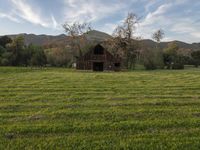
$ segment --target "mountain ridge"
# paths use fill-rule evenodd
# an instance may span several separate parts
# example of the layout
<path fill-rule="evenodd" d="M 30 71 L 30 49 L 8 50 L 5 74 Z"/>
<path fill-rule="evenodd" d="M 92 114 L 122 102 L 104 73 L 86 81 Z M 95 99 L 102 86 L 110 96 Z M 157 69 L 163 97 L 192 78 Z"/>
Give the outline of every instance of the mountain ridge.
<path fill-rule="evenodd" d="M 17 37 L 18 36 L 23 36 L 25 40 L 25 44 L 27 45 L 32 44 L 42 46 L 53 44 L 62 45 L 69 45 L 70 39 L 70 37 L 64 34 L 57 35 L 53 35 L 39 34 L 40 35 L 35 34 L 19 33 L 21 34 L 6 35 L 13 39 Z M 112 37 L 112 36 L 106 33 L 100 31 L 94 30 L 87 32 L 86 34 L 86 38 L 91 42 L 101 42 Z M 177 43 L 180 48 L 196 50 L 200 50 L 200 43 L 193 43 L 191 44 L 186 42 L 175 40 L 176 41 L 161 42 L 160 44 L 162 48 L 167 47 L 168 43 L 174 42 Z M 142 39 L 141 42 L 146 46 L 152 48 L 154 48 L 155 44 L 157 43 L 150 39 Z"/>

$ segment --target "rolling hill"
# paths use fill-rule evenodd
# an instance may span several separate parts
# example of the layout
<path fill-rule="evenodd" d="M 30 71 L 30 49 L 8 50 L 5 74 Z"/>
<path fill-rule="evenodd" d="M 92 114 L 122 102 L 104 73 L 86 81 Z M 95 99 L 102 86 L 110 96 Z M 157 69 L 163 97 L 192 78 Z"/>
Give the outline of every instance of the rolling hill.
<path fill-rule="evenodd" d="M 63 34 L 55 36 L 49 35 L 44 35 L 26 34 L 19 34 L 15 35 L 7 35 L 12 38 L 16 38 L 18 36 L 23 36 L 25 40 L 25 44 L 28 45 L 32 43 L 33 44 L 41 46 L 52 44 L 63 45 L 68 45 L 69 43 L 70 37 Z M 112 37 L 112 36 L 106 33 L 94 30 L 87 32 L 86 38 L 91 42 L 99 42 L 103 41 Z M 193 43 L 191 44 L 180 41 L 173 41 L 174 42 L 176 42 L 180 48 L 196 50 L 200 50 L 200 43 Z M 151 47 L 151 48 L 155 47 L 155 42 L 151 40 L 147 39 L 144 39 L 140 41 L 146 46 L 144 47 Z M 169 42 L 162 42 L 161 45 L 162 49 L 163 48 L 167 46 Z"/>

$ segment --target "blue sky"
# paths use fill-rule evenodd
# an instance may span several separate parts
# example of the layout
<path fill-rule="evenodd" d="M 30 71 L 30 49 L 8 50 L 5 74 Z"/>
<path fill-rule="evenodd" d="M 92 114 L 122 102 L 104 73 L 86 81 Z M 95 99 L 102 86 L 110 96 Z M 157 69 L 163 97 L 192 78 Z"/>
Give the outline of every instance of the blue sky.
<path fill-rule="evenodd" d="M 93 28 L 111 34 L 116 26 L 122 22 L 128 12 L 135 12 L 141 19 L 136 32 L 135 35 L 145 39 L 147 38 L 151 38 L 153 32 L 161 28 L 165 31 L 165 37 L 164 41 L 179 40 L 191 43 L 194 42 L 200 42 L 200 0 L 0 0 L 0 35 L 22 33 L 46 34 L 55 35 L 64 33 L 64 32 L 61 26 L 65 21 L 70 23 L 75 21 L 84 22 L 90 22 Z"/>

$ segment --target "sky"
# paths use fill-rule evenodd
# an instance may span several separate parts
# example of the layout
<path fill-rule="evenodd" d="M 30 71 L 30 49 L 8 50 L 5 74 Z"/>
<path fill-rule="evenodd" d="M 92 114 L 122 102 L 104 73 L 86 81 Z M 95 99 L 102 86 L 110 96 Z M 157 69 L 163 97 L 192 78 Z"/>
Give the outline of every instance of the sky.
<path fill-rule="evenodd" d="M 0 35 L 16 34 L 21 33 L 46 34 L 51 35 L 57 35 L 65 33 L 62 26 L 65 22 L 69 23 L 78 22 L 86 22 L 90 23 L 93 29 L 112 34 L 117 25 L 120 25 L 129 12 L 132 12 L 138 15 L 140 19 L 135 35 L 145 39 L 151 39 L 152 35 L 156 30 L 161 29 L 165 31 L 165 37 L 162 41 L 168 41 L 177 40 L 187 42 L 189 43 L 200 42 L 200 0 L 0 0 Z"/>

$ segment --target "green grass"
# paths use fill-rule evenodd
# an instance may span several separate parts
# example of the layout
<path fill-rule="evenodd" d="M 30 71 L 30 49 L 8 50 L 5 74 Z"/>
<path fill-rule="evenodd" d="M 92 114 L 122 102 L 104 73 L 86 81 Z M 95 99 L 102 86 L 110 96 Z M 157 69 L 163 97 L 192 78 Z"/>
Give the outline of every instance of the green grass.
<path fill-rule="evenodd" d="M 182 150 L 187 149 L 200 149 L 200 70 L 196 69 L 192 69 L 179 71 L 144 71 L 109 73 L 102 73 L 82 72 L 73 70 L 61 69 L 40 69 L 1 67 L 0 70 L 0 149 L 5 150 L 20 149 L 45 149 L 49 150 L 64 149 L 83 149 L 87 150 L 92 149 L 150 149 L 154 150 L 167 149 L 178 149 Z"/>

